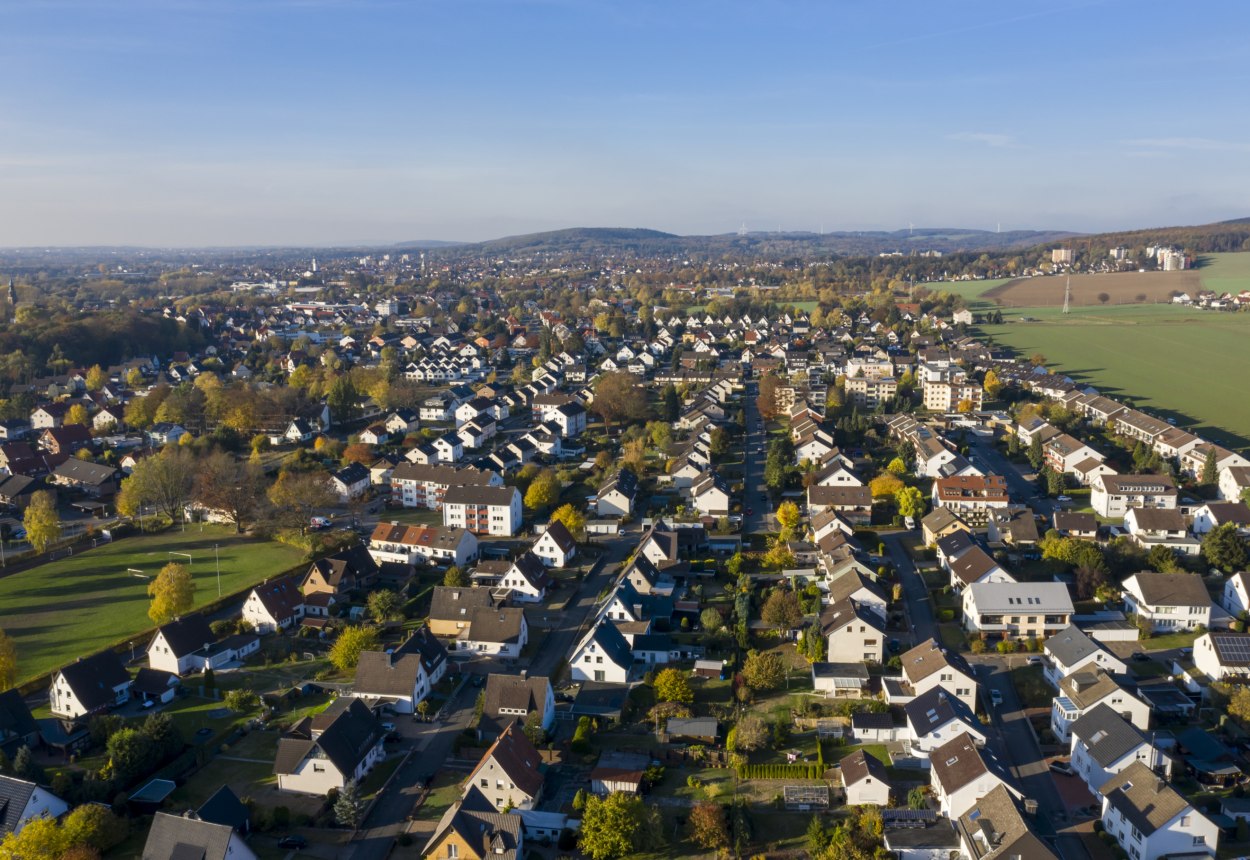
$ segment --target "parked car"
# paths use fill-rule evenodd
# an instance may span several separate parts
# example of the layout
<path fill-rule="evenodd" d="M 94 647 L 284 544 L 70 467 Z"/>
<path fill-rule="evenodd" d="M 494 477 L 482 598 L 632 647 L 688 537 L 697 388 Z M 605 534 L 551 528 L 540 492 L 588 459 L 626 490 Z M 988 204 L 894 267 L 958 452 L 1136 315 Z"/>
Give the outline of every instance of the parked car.
<path fill-rule="evenodd" d="M 1072 498 L 1067 495 L 1060 495 L 1056 497 L 1056 501 L 1063 503 L 1071 502 Z"/>
<path fill-rule="evenodd" d="M 1050 762 L 1048 766 L 1051 771 L 1068 776 L 1072 776 L 1074 772 L 1072 767 L 1069 762 L 1058 760 Z"/>
<path fill-rule="evenodd" d="M 993 706 L 997 707 L 1001 705 L 1003 701 L 1003 697 L 1000 691 L 996 689 L 991 689 L 990 694 L 991 702 Z"/>
<path fill-rule="evenodd" d="M 1044 661 L 1042 657 L 1038 655 L 1031 655 L 1027 657 L 1026 662 L 1029 665 L 1042 665 Z"/>
<path fill-rule="evenodd" d="M 307 846 L 307 840 L 303 836 L 295 835 L 289 835 L 279 840 L 278 846 L 282 848 L 295 849 L 301 849 Z"/>
<path fill-rule="evenodd" d="M 1133 652 L 1130 658 L 1134 661 L 1141 662 L 1146 662 L 1150 660 L 1148 656 L 1142 652 Z"/>

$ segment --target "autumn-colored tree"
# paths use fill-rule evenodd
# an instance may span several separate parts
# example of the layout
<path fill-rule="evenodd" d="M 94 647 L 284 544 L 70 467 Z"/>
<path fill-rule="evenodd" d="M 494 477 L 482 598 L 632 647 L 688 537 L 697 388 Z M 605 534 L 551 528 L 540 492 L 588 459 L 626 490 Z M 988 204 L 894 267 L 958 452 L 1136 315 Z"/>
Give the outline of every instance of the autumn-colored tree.
<path fill-rule="evenodd" d="M 313 516 L 335 503 L 337 499 L 324 472 L 316 471 L 299 472 L 283 471 L 267 493 L 280 521 L 289 527 L 298 528 L 301 534 L 305 533 Z"/>
<path fill-rule="evenodd" d="M 172 562 L 165 565 L 154 579 L 149 583 L 147 591 L 152 600 L 148 614 L 154 624 L 161 625 L 190 611 L 194 605 L 195 584 L 187 567 L 179 563 Z"/>
<path fill-rule="evenodd" d="M 329 657 L 332 664 L 341 671 L 356 669 L 362 651 L 377 651 L 380 647 L 380 640 L 377 628 L 370 626 L 350 626 L 342 629 L 330 650 Z"/>
<path fill-rule="evenodd" d="M 583 513 L 570 504 L 565 504 L 555 510 L 550 517 L 553 522 L 561 522 L 570 533 L 576 537 L 584 531 L 586 519 Z"/>
<path fill-rule="evenodd" d="M 653 686 L 656 699 L 661 702 L 674 702 L 690 705 L 694 700 L 694 693 L 685 674 L 676 668 L 667 668 L 660 671 L 656 677 Z"/>
<path fill-rule="evenodd" d="M 797 505 L 791 501 L 785 501 L 778 506 L 775 516 L 781 530 L 781 540 L 786 541 L 791 539 L 801 519 L 801 515 Z"/>
<path fill-rule="evenodd" d="M 261 514 L 265 499 L 265 478 L 259 466 L 242 462 L 226 452 L 218 451 L 198 460 L 192 497 L 198 505 L 234 525 L 239 534 Z"/>
<path fill-rule="evenodd" d="M 895 493 L 895 499 L 898 509 L 899 515 L 905 517 L 919 517 L 924 515 L 926 506 L 925 496 L 918 488 L 909 486 L 901 489 Z"/>
<path fill-rule="evenodd" d="M 730 839 L 729 829 L 724 810 L 720 804 L 709 801 L 700 801 L 691 808 L 688 821 L 691 840 L 697 845 L 705 849 L 720 849 L 728 847 Z"/>
<path fill-rule="evenodd" d="M 38 554 L 42 554 L 61 538 L 62 528 L 56 504 L 56 496 L 52 490 L 37 491 L 32 497 L 23 516 L 23 527 L 25 528 L 27 540 Z"/>
<path fill-rule="evenodd" d="M 761 609 L 761 619 L 766 623 L 788 630 L 792 629 L 800 625 L 803 619 L 803 613 L 797 597 L 792 590 L 778 587 L 772 591 Z"/>
<path fill-rule="evenodd" d="M 531 510 L 537 510 L 547 508 L 553 505 L 558 501 L 561 490 L 561 483 L 553 469 L 544 469 L 536 476 L 527 489 L 524 498 L 524 505 Z"/>
<path fill-rule="evenodd" d="M 588 796 L 581 815 L 582 823 L 579 831 L 578 846 L 583 853 L 592 860 L 611 860 L 634 855 L 657 846 L 662 831 L 654 808 L 648 807 L 639 796 L 622 792 L 613 792 L 603 798 L 592 795 Z"/>
<path fill-rule="evenodd" d="M 0 843 L 0 860 L 59 860 L 70 847 L 67 834 L 55 818 L 35 817 L 26 822 L 20 832 L 8 832 Z"/>
<path fill-rule="evenodd" d="M 873 498 L 893 497 L 906 486 L 901 479 L 892 472 L 886 471 L 871 480 L 869 484 L 870 491 Z"/>
<path fill-rule="evenodd" d="M 66 412 L 63 423 L 68 426 L 69 425 L 87 426 L 90 421 L 90 417 L 86 407 L 82 404 L 73 404 Z"/>
<path fill-rule="evenodd" d="M 342 453 L 342 462 L 346 464 L 357 463 L 367 466 L 376 460 L 377 456 L 370 445 L 358 442 L 346 446 Z"/>
<path fill-rule="evenodd" d="M 151 507 L 175 522 L 181 519 L 193 489 L 195 476 L 200 464 L 188 450 L 167 448 L 158 455 L 143 458 L 135 465 L 131 475 L 122 482 L 116 503 L 119 511 L 128 516 L 137 516 L 143 508 Z"/>
<path fill-rule="evenodd" d="M 16 680 L 17 674 L 17 651 L 15 642 L 8 634 L 0 629 L 0 692 L 6 691 L 12 687 Z"/>
<path fill-rule="evenodd" d="M 756 402 L 757 408 L 762 418 L 766 420 L 772 420 L 777 417 L 779 410 L 777 394 L 777 390 L 781 385 L 781 380 L 774 374 L 768 373 L 759 381 L 759 392 Z"/>
<path fill-rule="evenodd" d="M 94 364 L 87 372 L 85 379 L 85 383 L 88 390 L 94 392 L 98 391 L 104 387 L 108 382 L 108 376 L 99 364 Z"/>
<path fill-rule="evenodd" d="M 748 687 L 755 691 L 759 691 L 775 689 L 785 683 L 786 673 L 786 668 L 782 657 L 776 651 L 760 652 L 751 651 L 743 665 L 742 674 Z"/>
<path fill-rule="evenodd" d="M 595 386 L 593 399 L 590 405 L 590 409 L 601 416 L 607 426 L 620 422 L 639 422 L 646 418 L 648 411 L 647 397 L 636 376 L 625 371 L 612 371 L 600 377 Z"/>
<path fill-rule="evenodd" d="M 983 383 L 983 388 L 986 395 L 992 398 L 996 398 L 1004 386 L 995 370 L 991 369 L 985 372 Z"/>

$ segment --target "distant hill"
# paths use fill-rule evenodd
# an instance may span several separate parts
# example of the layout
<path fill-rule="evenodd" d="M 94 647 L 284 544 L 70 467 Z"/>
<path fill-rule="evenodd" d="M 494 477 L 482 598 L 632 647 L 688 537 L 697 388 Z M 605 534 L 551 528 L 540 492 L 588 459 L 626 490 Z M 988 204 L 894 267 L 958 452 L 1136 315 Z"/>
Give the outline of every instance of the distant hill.
<path fill-rule="evenodd" d="M 1074 237 L 1080 234 L 1058 231 L 1012 231 L 1000 233 L 962 228 L 922 228 L 896 231 L 790 232 L 757 232 L 682 236 L 655 230 L 632 228 L 572 228 L 561 230 L 515 236 L 439 249 L 441 257 L 464 257 L 502 255 L 530 256 L 685 257 L 696 259 L 746 258 L 751 257 L 815 259 L 837 256 L 856 256 L 900 252 L 938 251 L 944 253 L 1015 250 Z"/>
<path fill-rule="evenodd" d="M 1132 248 L 1154 244 L 1174 246 L 1191 253 L 1205 253 L 1250 251 L 1250 218 L 1240 218 L 1210 224 L 1146 228 L 1073 237 L 1071 244 L 1075 249 L 1105 249 L 1121 246 Z"/>

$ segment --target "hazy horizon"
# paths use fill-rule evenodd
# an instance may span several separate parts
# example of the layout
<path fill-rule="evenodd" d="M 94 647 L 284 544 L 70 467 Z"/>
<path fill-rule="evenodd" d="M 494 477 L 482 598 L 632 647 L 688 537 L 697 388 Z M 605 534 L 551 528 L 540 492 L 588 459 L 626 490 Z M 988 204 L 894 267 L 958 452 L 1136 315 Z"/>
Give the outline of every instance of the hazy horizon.
<path fill-rule="evenodd" d="M 1247 215 L 1247 118 L 1237 109 L 1250 5 L 1216 1 L 1189 16 L 1162 2 L 995 2 L 843 4 L 549 0 L 402 3 L 383 0 L 125 0 L 114 2 L 16 0 L 0 9 L 6 40 L 6 87 L 0 87 L 0 248 L 130 246 L 150 248 L 378 246 L 425 240 L 469 242 L 572 227 L 632 226 L 685 235 L 783 231 L 894 230 L 921 227 L 1093 232 L 1215 222 Z"/>

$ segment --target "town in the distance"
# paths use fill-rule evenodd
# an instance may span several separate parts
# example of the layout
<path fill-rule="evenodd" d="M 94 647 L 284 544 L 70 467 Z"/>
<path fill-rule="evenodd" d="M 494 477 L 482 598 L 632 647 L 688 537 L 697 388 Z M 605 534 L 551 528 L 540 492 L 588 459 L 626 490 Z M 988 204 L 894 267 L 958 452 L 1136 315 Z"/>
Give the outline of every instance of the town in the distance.
<path fill-rule="evenodd" d="M 1100 236 L 876 237 L 877 246 L 832 253 L 813 236 L 672 237 L 647 231 L 573 231 L 476 246 L 194 251 L 80 249 L 0 252 L 0 858 L 591 860 L 731 857 L 830 860 L 1153 860 L 1250 855 L 1250 632 L 1250 462 L 1242 427 L 1243 357 L 1222 352 L 1250 321 L 1250 221 Z"/>

